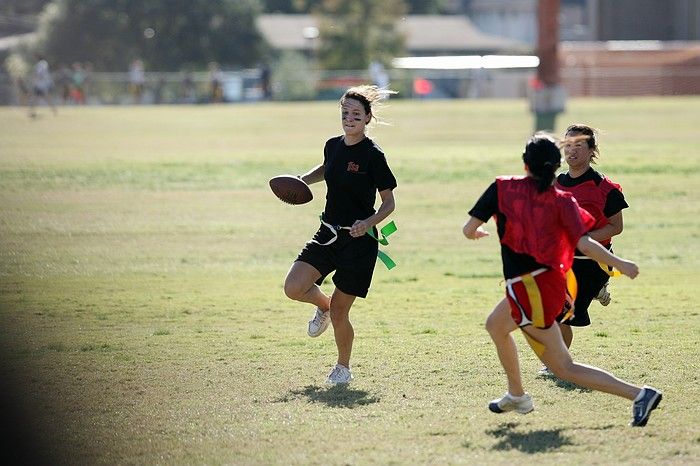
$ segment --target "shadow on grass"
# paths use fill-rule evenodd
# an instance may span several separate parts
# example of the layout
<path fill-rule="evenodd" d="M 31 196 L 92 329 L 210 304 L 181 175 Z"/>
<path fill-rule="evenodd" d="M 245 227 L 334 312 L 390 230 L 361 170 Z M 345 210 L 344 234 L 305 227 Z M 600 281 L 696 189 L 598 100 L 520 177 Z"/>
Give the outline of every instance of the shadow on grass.
<path fill-rule="evenodd" d="M 593 391 L 593 390 L 580 386 L 574 383 L 563 380 L 554 375 L 555 374 L 541 374 L 537 377 L 552 381 L 558 387 L 564 389 L 568 391 L 577 391 L 580 393 L 588 393 Z"/>
<path fill-rule="evenodd" d="M 570 438 L 562 434 L 563 428 L 542 430 L 536 430 L 528 432 L 519 432 L 514 429 L 519 425 L 510 421 L 509 423 L 503 423 L 498 427 L 485 432 L 499 440 L 491 449 L 499 451 L 516 450 L 529 454 L 531 454 L 556 451 L 564 445 L 574 445 Z"/>
<path fill-rule="evenodd" d="M 322 403 L 330 407 L 337 407 L 352 408 L 379 402 L 381 398 L 374 396 L 370 396 L 369 392 L 362 390 L 351 389 L 346 385 L 337 385 L 328 388 L 311 385 L 299 390 L 290 390 L 288 395 L 277 400 L 279 402 L 288 402 L 291 398 L 295 398 L 301 396 L 308 398 L 310 402 L 318 403 Z"/>

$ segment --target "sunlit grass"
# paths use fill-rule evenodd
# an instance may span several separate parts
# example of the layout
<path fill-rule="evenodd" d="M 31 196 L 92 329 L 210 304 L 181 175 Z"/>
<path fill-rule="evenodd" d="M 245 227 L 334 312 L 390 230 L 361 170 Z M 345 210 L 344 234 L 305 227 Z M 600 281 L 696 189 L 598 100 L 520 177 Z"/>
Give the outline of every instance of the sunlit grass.
<path fill-rule="evenodd" d="M 385 150 L 398 179 L 396 221 L 399 228 L 387 250 L 399 266 L 390 272 L 378 264 L 370 296 L 353 307 L 356 342 L 353 357 L 354 383 L 347 390 L 326 388 L 322 383 L 336 356 L 331 331 L 316 340 L 304 335 L 311 308 L 286 300 L 280 287 L 290 263 L 316 229 L 325 194 L 321 185 L 312 186 L 316 198 L 308 205 L 292 207 L 276 201 L 266 183 L 275 174 L 303 172 L 322 160 L 323 141 L 339 132 L 336 103 L 276 104 L 221 106 L 60 108 L 57 118 L 45 111 L 34 121 L 19 109 L 0 108 L 0 373 L 8 405 L 16 406 L 22 440 L 13 445 L 30 459 L 50 458 L 50 463 L 89 464 L 465 464 L 528 462 L 548 464 L 635 463 L 693 463 L 700 456 L 698 367 L 700 318 L 695 302 L 700 232 L 700 157 L 696 152 L 700 103 L 697 98 L 572 100 L 558 125 L 582 121 L 602 128 L 600 169 L 622 184 L 631 208 L 625 211 L 625 232 L 615 243 L 617 253 L 639 261 L 642 273 L 638 280 L 614 279 L 610 307 L 592 306 L 593 326 L 576 333 L 573 355 L 583 362 L 599 365 L 632 382 L 658 385 L 666 394 L 646 429 L 630 429 L 628 401 L 536 376 L 539 364 L 518 335 L 525 386 L 534 395 L 537 411 L 527 416 L 491 415 L 484 404 L 505 391 L 504 378 L 482 320 L 503 292 L 497 240 L 467 242 L 460 234 L 467 211 L 495 176 L 521 172 L 520 154 L 533 122 L 524 102 L 497 101 L 391 102 L 382 115 L 392 124 L 372 129 L 372 136 Z"/>

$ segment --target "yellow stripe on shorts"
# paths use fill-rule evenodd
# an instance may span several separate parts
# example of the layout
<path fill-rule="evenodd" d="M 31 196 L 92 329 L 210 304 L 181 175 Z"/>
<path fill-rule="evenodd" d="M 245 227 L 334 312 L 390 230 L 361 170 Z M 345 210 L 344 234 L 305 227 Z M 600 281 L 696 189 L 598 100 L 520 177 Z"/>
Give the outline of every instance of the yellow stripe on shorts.
<path fill-rule="evenodd" d="M 527 341 L 530 345 L 533 350 L 538 357 L 542 356 L 546 349 L 546 346 L 528 334 L 525 330 L 521 329 Z"/>
<path fill-rule="evenodd" d="M 572 269 L 569 269 L 566 273 L 566 284 L 567 290 L 573 301 L 575 301 L 577 297 L 577 293 L 578 287 L 576 277 Z"/>
<path fill-rule="evenodd" d="M 529 300 L 531 309 L 531 320 L 534 326 L 540 328 L 545 328 L 544 311 L 540 293 L 534 277 L 530 274 L 521 275 Z"/>

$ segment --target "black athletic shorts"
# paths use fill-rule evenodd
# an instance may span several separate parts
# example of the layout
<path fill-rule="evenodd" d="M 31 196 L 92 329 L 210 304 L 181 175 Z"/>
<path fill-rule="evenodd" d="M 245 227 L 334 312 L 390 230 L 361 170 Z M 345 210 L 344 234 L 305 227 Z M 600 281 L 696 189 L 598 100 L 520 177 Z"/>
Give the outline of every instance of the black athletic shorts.
<path fill-rule="evenodd" d="M 344 293 L 362 298 L 366 297 L 370 286 L 377 258 L 378 244 L 376 240 L 367 235 L 357 238 L 352 237 L 347 230 L 337 230 L 337 238 L 333 243 L 324 246 L 333 236 L 333 232 L 326 226 L 322 224 L 312 240 L 306 243 L 296 260 L 310 264 L 320 272 L 321 278 L 316 282 L 319 286 L 328 275 L 335 270 L 332 280 L 336 287 Z M 376 236 L 376 227 L 374 231 Z"/>
<path fill-rule="evenodd" d="M 610 277 L 608 273 L 602 269 L 600 265 L 597 261 L 590 259 L 575 259 L 573 263 L 572 269 L 576 277 L 578 288 L 577 296 L 574 305 L 574 317 L 562 323 L 574 326 L 587 326 L 591 323 L 588 311 L 588 307 L 598 294 L 600 290 L 608 281 Z"/>

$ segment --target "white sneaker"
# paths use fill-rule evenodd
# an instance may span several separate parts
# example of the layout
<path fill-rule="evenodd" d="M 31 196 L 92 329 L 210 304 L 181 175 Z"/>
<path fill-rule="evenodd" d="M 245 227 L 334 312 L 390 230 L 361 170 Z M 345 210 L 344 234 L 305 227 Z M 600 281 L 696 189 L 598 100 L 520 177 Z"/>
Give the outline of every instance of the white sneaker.
<path fill-rule="evenodd" d="M 336 365 L 329 374 L 326 381 L 327 384 L 335 385 L 342 384 L 348 384 L 353 378 L 350 369 L 340 364 L 336 364 Z"/>
<path fill-rule="evenodd" d="M 308 323 L 308 328 L 307 332 L 310 337 L 317 337 L 323 333 L 327 329 L 330 322 L 330 311 L 323 311 L 317 307 L 314 315 Z"/>
<path fill-rule="evenodd" d="M 538 372 L 538 376 L 543 377 L 550 377 L 554 376 L 553 372 L 546 366 L 542 366 L 540 370 Z"/>
<path fill-rule="evenodd" d="M 534 409 L 534 405 L 529 394 L 526 393 L 519 397 L 513 397 L 510 393 L 506 393 L 502 398 L 491 401 L 488 406 L 489 410 L 495 413 L 501 413 L 509 411 L 515 411 L 521 414 L 525 414 L 530 412 Z"/>
<path fill-rule="evenodd" d="M 606 306 L 610 304 L 611 300 L 611 298 L 610 294 L 607 289 L 607 284 L 601 288 L 601 289 L 595 299 L 596 299 L 600 302 L 602 306 Z"/>

